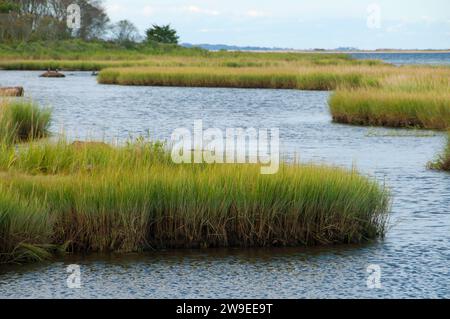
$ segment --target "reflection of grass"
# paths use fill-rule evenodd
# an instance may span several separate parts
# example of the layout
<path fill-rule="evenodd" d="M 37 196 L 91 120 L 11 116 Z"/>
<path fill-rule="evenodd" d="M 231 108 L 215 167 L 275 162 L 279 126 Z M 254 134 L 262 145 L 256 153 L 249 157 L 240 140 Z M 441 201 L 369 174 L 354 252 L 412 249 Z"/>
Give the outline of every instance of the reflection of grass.
<path fill-rule="evenodd" d="M 368 137 L 434 137 L 438 135 L 436 132 L 428 131 L 424 131 L 416 129 L 406 130 L 397 130 L 381 131 L 374 128 L 370 128 L 366 133 L 365 136 Z"/>
<path fill-rule="evenodd" d="M 19 100 L 0 100 L 0 142 L 3 143 L 9 144 L 21 141 L 44 137 L 47 135 L 51 116 L 50 110 L 41 108 L 29 101 Z"/>
<path fill-rule="evenodd" d="M 339 243 L 359 243 L 383 235 L 389 199 L 388 195 L 377 183 L 350 171 L 324 166 L 282 164 L 279 172 L 274 175 L 261 175 L 259 165 L 201 164 L 174 165 L 163 145 L 141 141 L 120 147 L 109 146 L 101 143 L 71 144 L 61 141 L 56 143 L 44 142 L 26 144 L 16 149 L 5 146 L 0 154 L 0 230 L 0 250 L 4 253 L 3 260 L 10 260 L 15 257 L 23 260 L 45 258 L 45 253 L 69 242 L 71 251 L 116 251 L 121 252 L 138 251 L 153 248 L 188 247 L 229 247 L 313 245 Z"/>

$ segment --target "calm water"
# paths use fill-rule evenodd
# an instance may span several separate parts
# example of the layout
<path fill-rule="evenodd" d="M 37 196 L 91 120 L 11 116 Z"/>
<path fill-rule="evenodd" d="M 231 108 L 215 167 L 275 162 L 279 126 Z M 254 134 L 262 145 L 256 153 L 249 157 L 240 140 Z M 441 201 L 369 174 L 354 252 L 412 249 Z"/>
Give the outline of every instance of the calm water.
<path fill-rule="evenodd" d="M 382 60 L 389 63 L 397 65 L 417 64 L 434 65 L 450 65 L 450 52 L 434 53 L 380 53 L 372 52 L 370 53 L 355 53 L 351 54 L 354 58 L 361 59 L 373 59 Z"/>
<path fill-rule="evenodd" d="M 23 85 L 27 95 L 42 104 L 52 105 L 54 109 L 54 132 L 63 130 L 73 138 L 100 138 L 111 139 L 150 134 L 155 139 L 169 139 L 171 132 L 178 127 L 192 128 L 194 119 L 203 119 L 205 127 L 249 127 L 264 128 L 279 127 L 283 152 L 289 155 L 298 153 L 303 161 L 320 162 L 348 167 L 356 165 L 363 174 L 369 175 L 390 187 L 394 196 L 389 233 L 385 240 L 372 245 L 306 249 L 168 251 L 122 257 L 106 256 L 75 257 L 55 262 L 21 266 L 4 266 L 0 268 L 0 297 L 55 297 L 94 298 L 99 297 L 150 298 L 241 297 L 250 298 L 269 297 L 278 298 L 415 297 L 450 297 L 450 174 L 431 172 L 425 168 L 427 162 L 443 149 L 445 139 L 444 134 L 429 132 L 428 136 L 420 136 L 414 131 L 386 129 L 374 129 L 332 124 L 327 105 L 329 93 L 288 90 L 260 90 L 101 86 L 87 73 L 67 73 L 66 79 L 40 79 L 37 72 L 12 72 L 0 71 L 0 85 Z M 66 266 L 73 263 L 81 265 L 82 289 L 68 289 L 66 285 Z M 369 290 L 366 285 L 367 274 L 366 269 L 369 264 L 378 264 L 381 268 L 381 289 Z"/>

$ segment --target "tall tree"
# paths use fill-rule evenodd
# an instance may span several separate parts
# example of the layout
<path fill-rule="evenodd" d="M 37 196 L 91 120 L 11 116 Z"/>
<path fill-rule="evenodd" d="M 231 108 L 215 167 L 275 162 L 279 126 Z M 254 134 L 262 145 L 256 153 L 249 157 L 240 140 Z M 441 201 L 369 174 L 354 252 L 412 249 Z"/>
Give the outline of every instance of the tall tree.
<path fill-rule="evenodd" d="M 12 11 L 10 1 L 4 0 L 0 0 L 0 9 L 4 14 L 1 15 L 0 26 L 0 40 L 7 41 L 52 40 L 67 38 L 72 36 L 66 22 L 67 16 L 67 9 L 70 4 L 79 4 L 81 11 L 81 26 L 74 35 L 86 40 L 104 37 L 110 20 L 102 6 L 102 0 L 15 0 Z"/>
<path fill-rule="evenodd" d="M 112 28 L 113 40 L 119 43 L 124 44 L 135 42 L 139 39 L 139 34 L 138 30 L 135 25 L 131 22 L 127 20 L 121 20 L 112 26 Z"/>
<path fill-rule="evenodd" d="M 105 10 L 102 5 L 102 0 L 78 0 L 74 2 L 80 5 L 81 11 L 81 27 L 77 35 L 81 38 L 87 40 L 103 38 L 106 34 L 107 29 L 110 21 L 107 15 Z"/>
<path fill-rule="evenodd" d="M 20 8 L 18 4 L 8 0 L 0 0 L 0 14 L 7 14 L 13 12 L 18 12 Z"/>
<path fill-rule="evenodd" d="M 147 41 L 152 41 L 160 43 L 177 44 L 178 44 L 178 41 L 179 37 L 176 30 L 171 28 L 170 24 L 166 25 L 161 25 L 163 26 L 154 25 L 146 31 Z"/>

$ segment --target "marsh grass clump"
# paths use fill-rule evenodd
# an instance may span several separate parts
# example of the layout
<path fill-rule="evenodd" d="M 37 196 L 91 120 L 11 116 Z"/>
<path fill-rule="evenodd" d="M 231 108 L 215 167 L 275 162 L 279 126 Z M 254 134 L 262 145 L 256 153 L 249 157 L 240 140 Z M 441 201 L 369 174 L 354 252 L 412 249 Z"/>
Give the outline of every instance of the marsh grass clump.
<path fill-rule="evenodd" d="M 358 90 L 339 90 L 332 95 L 329 102 L 331 113 L 334 121 L 341 123 L 360 125 L 367 125 L 376 126 L 421 128 L 446 130 L 450 125 L 450 94 L 447 92 L 428 92 L 420 93 L 398 92 L 391 92 L 383 90 L 362 89 Z"/>
<path fill-rule="evenodd" d="M 366 87 L 338 89 L 331 97 L 329 101 L 330 108 L 334 121 L 341 123 L 363 125 L 398 127 L 410 127 L 445 130 L 450 127 L 450 68 L 403 67 L 387 73 L 380 79 L 378 87 Z"/>
<path fill-rule="evenodd" d="M 7 154 L 0 161 L 2 173 L 1 188 L 9 190 L 1 195 L 6 212 L 0 222 L 4 234 L 1 248 L 4 253 L 12 254 L 18 245 L 23 243 L 38 247 L 56 247 L 69 243 L 69 250 L 76 252 L 131 252 L 157 248 L 303 246 L 366 242 L 384 235 L 390 195 L 375 182 L 352 171 L 332 167 L 292 164 L 283 164 L 276 175 L 260 175 L 260 166 L 247 164 L 189 164 L 177 165 L 172 163 L 168 153 L 162 145 L 142 142 L 121 146 L 108 146 L 96 144 L 80 147 L 62 141 L 56 144 L 47 141 L 19 148 L 15 162 L 7 161 Z M 10 219 L 14 219 L 15 229 L 11 232 Z M 14 214 L 15 209 L 23 213 Z"/>
<path fill-rule="evenodd" d="M 170 154 L 164 149 L 164 143 L 144 141 L 143 138 L 120 147 L 116 147 L 100 142 L 68 142 L 66 139 L 62 138 L 56 142 L 42 141 L 34 141 L 26 144 L 22 144 L 17 148 L 10 147 L 3 145 L 3 149 L 0 153 L 0 169 L 11 170 L 32 175 L 65 175 L 79 173 L 87 173 L 103 171 L 109 167 L 113 167 L 119 171 L 124 170 L 131 170 L 135 168 L 151 166 L 155 163 L 165 163 L 169 165 L 171 162 Z"/>
<path fill-rule="evenodd" d="M 0 100 L 0 142 L 8 144 L 37 139 L 47 136 L 51 118 L 51 111 L 47 108 L 42 108 L 30 101 L 22 100 L 5 100 Z"/>
<path fill-rule="evenodd" d="M 51 241 L 53 221 L 46 206 L 31 196 L 25 198 L 17 194 L 13 188 L 6 186 L 0 184 L 0 263 L 5 262 L 17 262 L 38 261 L 49 258 L 54 247 L 49 244 Z M 1 178 L 5 177 L 3 173 L 0 173 Z"/>
<path fill-rule="evenodd" d="M 428 168 L 438 170 L 450 171 L 450 131 L 449 131 L 447 140 L 447 144 L 445 149 L 442 154 L 440 154 L 436 160 L 428 164 Z"/>

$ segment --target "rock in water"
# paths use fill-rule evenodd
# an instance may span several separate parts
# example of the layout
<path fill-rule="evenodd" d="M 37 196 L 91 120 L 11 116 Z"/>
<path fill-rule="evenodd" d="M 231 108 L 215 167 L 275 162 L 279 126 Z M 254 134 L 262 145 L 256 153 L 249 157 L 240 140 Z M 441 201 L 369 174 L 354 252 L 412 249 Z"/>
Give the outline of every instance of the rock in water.
<path fill-rule="evenodd" d="M 49 70 L 46 72 L 39 76 L 41 77 L 52 78 L 61 78 L 65 77 L 65 75 L 57 70 L 55 71 Z"/>
<path fill-rule="evenodd" d="M 0 96 L 5 96 L 20 97 L 24 95 L 24 91 L 23 87 L 0 87 Z"/>

